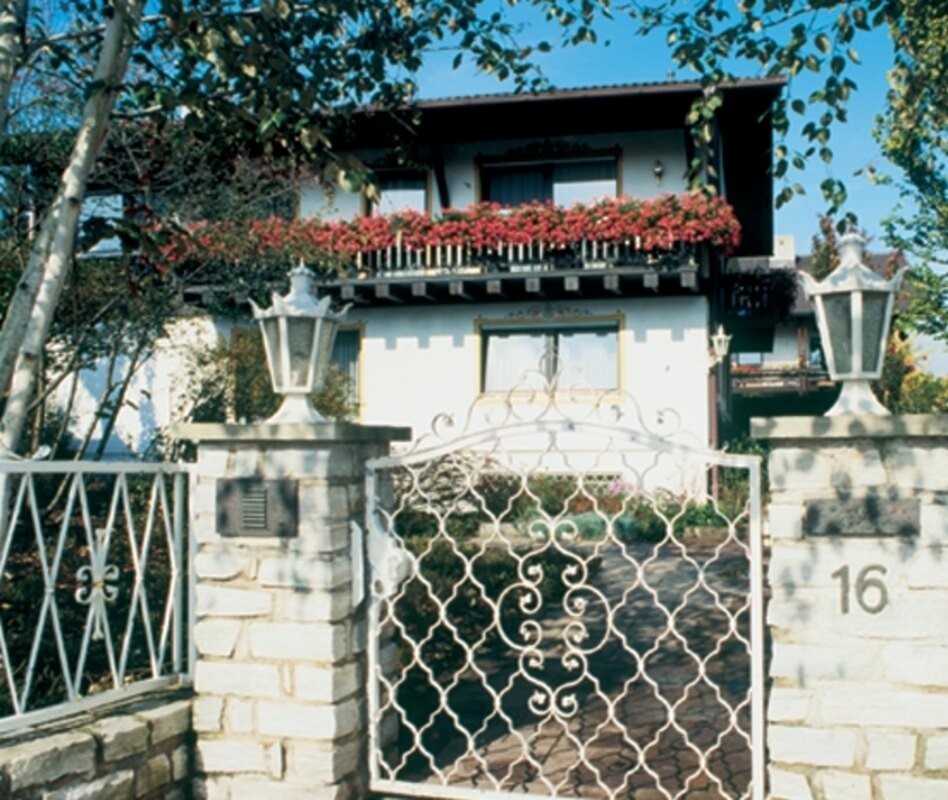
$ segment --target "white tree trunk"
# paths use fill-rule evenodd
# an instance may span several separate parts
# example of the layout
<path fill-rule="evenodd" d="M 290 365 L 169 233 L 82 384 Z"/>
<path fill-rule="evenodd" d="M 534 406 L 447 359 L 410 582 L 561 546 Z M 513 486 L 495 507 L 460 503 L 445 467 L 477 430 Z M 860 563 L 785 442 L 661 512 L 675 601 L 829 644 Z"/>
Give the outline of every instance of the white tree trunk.
<path fill-rule="evenodd" d="M 28 7 L 28 0 L 1 0 L 0 5 L 0 136 L 5 135 L 10 111 L 9 105 L 13 80 L 19 67 L 22 50 L 22 32 L 25 24 Z"/>
<path fill-rule="evenodd" d="M 28 7 L 27 0 L 0 0 L 0 139 L 6 136 L 10 112 L 12 85 L 20 65 L 23 44 L 21 35 Z M 13 339 L 13 333 L 6 335 L 6 328 L 11 327 L 18 332 L 17 340 L 22 338 L 28 313 L 38 280 L 21 280 L 16 288 L 4 316 L 3 331 L 0 335 L 0 389 L 7 386 L 12 373 L 15 352 L 2 348 L 3 342 Z"/>
<path fill-rule="evenodd" d="M 69 162 L 62 176 L 60 190 L 44 226 L 44 230 L 35 243 L 24 278 L 29 280 L 32 266 L 36 261 L 42 265 L 35 295 L 21 336 L 17 336 L 18 319 L 11 321 L 9 334 L 6 320 L 0 336 L 0 359 L 9 358 L 9 353 L 16 352 L 6 405 L 0 423 L 0 451 L 16 452 L 23 429 L 38 363 L 73 255 L 75 237 L 83 197 L 88 180 L 107 133 L 108 125 L 118 92 L 124 78 L 145 0 L 117 0 L 107 21 L 93 80 L 96 85 L 83 109 L 82 121 Z"/>

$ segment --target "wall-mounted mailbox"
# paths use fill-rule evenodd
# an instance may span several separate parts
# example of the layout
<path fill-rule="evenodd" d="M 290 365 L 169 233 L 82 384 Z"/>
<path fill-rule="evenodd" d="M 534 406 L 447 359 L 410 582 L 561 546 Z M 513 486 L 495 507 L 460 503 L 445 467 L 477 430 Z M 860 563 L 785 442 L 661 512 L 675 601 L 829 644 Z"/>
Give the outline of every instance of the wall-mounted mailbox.
<path fill-rule="evenodd" d="M 920 508 L 918 499 L 892 499 L 871 496 L 860 499 L 814 500 L 806 501 L 806 520 L 805 531 L 807 536 L 854 536 L 873 537 L 896 536 L 918 536 L 920 531 Z"/>
<path fill-rule="evenodd" d="M 256 478 L 220 479 L 216 481 L 216 504 L 217 532 L 223 536 L 295 537 L 298 532 L 298 486 L 295 480 L 264 480 Z"/>

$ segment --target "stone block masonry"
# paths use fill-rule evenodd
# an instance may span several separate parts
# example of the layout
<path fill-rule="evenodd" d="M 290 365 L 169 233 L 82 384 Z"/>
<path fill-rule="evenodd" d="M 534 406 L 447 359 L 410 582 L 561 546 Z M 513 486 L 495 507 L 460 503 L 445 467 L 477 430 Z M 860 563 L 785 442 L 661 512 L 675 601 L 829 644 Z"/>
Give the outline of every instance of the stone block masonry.
<path fill-rule="evenodd" d="M 191 730 L 191 700 L 163 693 L 154 699 L 123 704 L 110 710 L 69 719 L 68 723 L 18 731 L 7 740 L 0 739 L 0 797 L 21 800 L 183 800 L 191 796 L 192 737 Z"/>
<path fill-rule="evenodd" d="M 772 592 L 767 614 L 772 649 L 768 711 L 769 796 L 775 800 L 921 800 L 948 797 L 948 416 L 849 417 L 754 420 L 754 435 L 772 440 L 768 526 L 772 549 L 768 580 Z M 825 524 L 829 509 L 833 524 Z"/>
<path fill-rule="evenodd" d="M 351 521 L 363 522 L 365 460 L 387 452 L 390 440 L 408 438 L 408 430 L 328 424 L 322 425 L 184 426 L 176 433 L 198 441 L 197 469 L 191 493 L 192 526 L 197 544 L 195 562 L 198 583 L 194 640 L 197 654 L 194 676 L 195 796 L 225 800 L 292 798 L 351 800 L 367 796 L 367 730 L 366 725 L 364 611 L 352 581 L 359 580 L 363 542 L 352 537 Z M 296 487 L 298 529 L 292 537 L 223 535 L 217 531 L 216 483 L 234 479 L 293 481 Z"/>

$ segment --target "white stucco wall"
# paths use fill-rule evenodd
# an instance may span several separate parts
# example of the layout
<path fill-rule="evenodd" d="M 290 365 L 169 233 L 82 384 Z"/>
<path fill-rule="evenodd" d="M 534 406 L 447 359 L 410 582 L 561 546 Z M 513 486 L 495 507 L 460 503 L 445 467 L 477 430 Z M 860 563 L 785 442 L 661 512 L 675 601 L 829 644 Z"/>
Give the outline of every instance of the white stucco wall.
<path fill-rule="evenodd" d="M 433 418 L 440 413 L 452 414 L 461 426 L 473 402 L 479 398 L 478 410 L 500 407 L 502 397 L 479 395 L 480 323 L 519 320 L 526 322 L 580 320 L 618 315 L 621 390 L 636 399 L 646 419 L 653 420 L 660 409 L 669 408 L 678 414 L 695 442 L 704 445 L 708 440 L 708 415 L 707 303 L 704 297 L 646 298 L 539 303 L 509 303 L 423 307 L 352 309 L 349 320 L 362 325 L 362 421 L 369 424 L 410 425 L 416 437 L 430 430 Z"/>
<path fill-rule="evenodd" d="M 684 175 L 687 167 L 684 134 L 679 130 L 657 130 L 583 136 L 557 137 L 553 142 L 566 145 L 583 145 L 595 151 L 619 148 L 621 155 L 619 161 L 620 171 L 619 192 L 633 197 L 646 198 L 684 191 L 687 187 Z M 476 156 L 499 157 L 511 150 L 534 144 L 536 140 L 503 140 L 499 141 L 451 144 L 444 146 L 445 176 L 452 208 L 462 208 L 478 200 L 475 161 Z M 359 195 L 338 190 L 329 195 L 316 182 L 308 181 L 301 186 L 300 207 L 301 218 L 321 217 L 325 219 L 351 218 L 359 214 L 362 207 Z M 657 183 L 653 171 L 657 159 L 664 167 L 663 179 Z M 438 209 L 437 189 L 431 180 L 431 208 Z M 359 153 L 367 163 L 372 163 L 375 152 Z"/>
<path fill-rule="evenodd" d="M 800 363 L 800 355 L 798 339 L 798 332 L 799 324 L 793 323 L 779 323 L 775 326 L 772 344 L 769 350 L 765 352 L 752 351 L 735 353 L 734 358 L 735 363 L 777 369 L 793 367 L 798 367 Z"/>
<path fill-rule="evenodd" d="M 498 416 L 505 394 L 480 394 L 480 325 L 494 323 L 571 323 L 595 320 L 617 320 L 620 393 L 635 399 L 648 422 L 655 420 L 660 410 L 670 409 L 679 417 L 691 443 L 705 445 L 708 440 L 707 302 L 702 296 L 521 303 L 397 307 L 351 309 L 347 322 L 362 331 L 360 375 L 361 423 L 410 426 L 417 438 L 430 430 L 435 415 L 452 414 L 461 426 L 476 400 L 475 427 L 485 427 L 484 415 Z M 181 416 L 185 389 L 195 376 L 190 357 L 195 348 L 212 347 L 228 330 L 208 317 L 195 317 L 179 321 L 156 347 L 156 357 L 140 368 L 133 381 L 108 450 L 114 457 L 127 457 L 148 447 L 156 433 Z M 105 369 L 83 371 L 77 393 L 72 430 L 80 436 L 94 412 L 105 381 Z M 589 391 L 579 395 L 586 408 L 601 392 Z M 64 383 L 58 400 L 62 403 L 69 388 Z M 609 402 L 626 399 L 613 393 Z"/>
<path fill-rule="evenodd" d="M 764 354 L 763 363 L 768 366 L 796 366 L 799 362 L 798 329 L 796 325 L 777 325 L 775 329 L 773 346 L 771 352 Z"/>
<path fill-rule="evenodd" d="M 229 325 L 217 323 L 205 314 L 178 319 L 169 326 L 166 336 L 156 342 L 154 355 L 137 370 L 131 382 L 106 451 L 110 458 L 128 458 L 144 452 L 150 445 L 159 431 L 180 418 L 187 388 L 195 376 L 190 356 L 198 349 L 213 347 L 228 331 Z M 94 441 L 100 440 L 103 427 L 102 422 L 93 422 L 96 410 L 109 379 L 107 365 L 103 362 L 98 368 L 81 370 L 71 411 L 69 431 L 80 439 L 91 424 L 95 425 Z M 62 409 L 67 407 L 71 381 L 66 380 L 51 400 Z M 111 380 L 121 380 L 126 366 L 125 359 L 120 359 Z"/>

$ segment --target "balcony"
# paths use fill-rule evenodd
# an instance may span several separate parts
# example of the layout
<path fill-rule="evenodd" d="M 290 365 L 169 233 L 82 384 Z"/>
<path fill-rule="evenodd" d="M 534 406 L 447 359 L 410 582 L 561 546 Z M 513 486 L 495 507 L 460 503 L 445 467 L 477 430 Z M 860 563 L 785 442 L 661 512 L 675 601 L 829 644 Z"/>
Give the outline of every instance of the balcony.
<path fill-rule="evenodd" d="M 733 364 L 731 368 L 731 387 L 735 395 L 750 397 L 757 397 L 787 394 L 806 395 L 817 391 L 832 389 L 836 384 L 830 379 L 826 369 L 817 365 L 799 364 L 750 365 Z"/>
<path fill-rule="evenodd" d="M 656 292 L 683 293 L 698 292 L 703 254 L 709 249 L 730 253 L 740 242 L 740 228 L 730 207 L 722 199 L 693 194 L 680 196 L 668 195 L 652 200 L 612 199 L 566 209 L 538 203 L 508 209 L 484 203 L 461 211 L 447 210 L 437 219 L 414 211 L 338 222 L 269 220 L 201 224 L 167 236 L 160 255 L 166 266 L 185 273 L 207 263 L 268 265 L 284 268 L 303 261 L 323 275 L 320 292 L 346 300 L 367 303 L 412 303 L 606 296 Z"/>
<path fill-rule="evenodd" d="M 726 315 L 733 323 L 746 322 L 754 325 L 760 320 L 771 321 L 787 319 L 793 308 L 797 290 L 797 279 L 794 271 L 782 269 L 768 269 L 734 273 L 726 275 L 723 283 Z"/>

